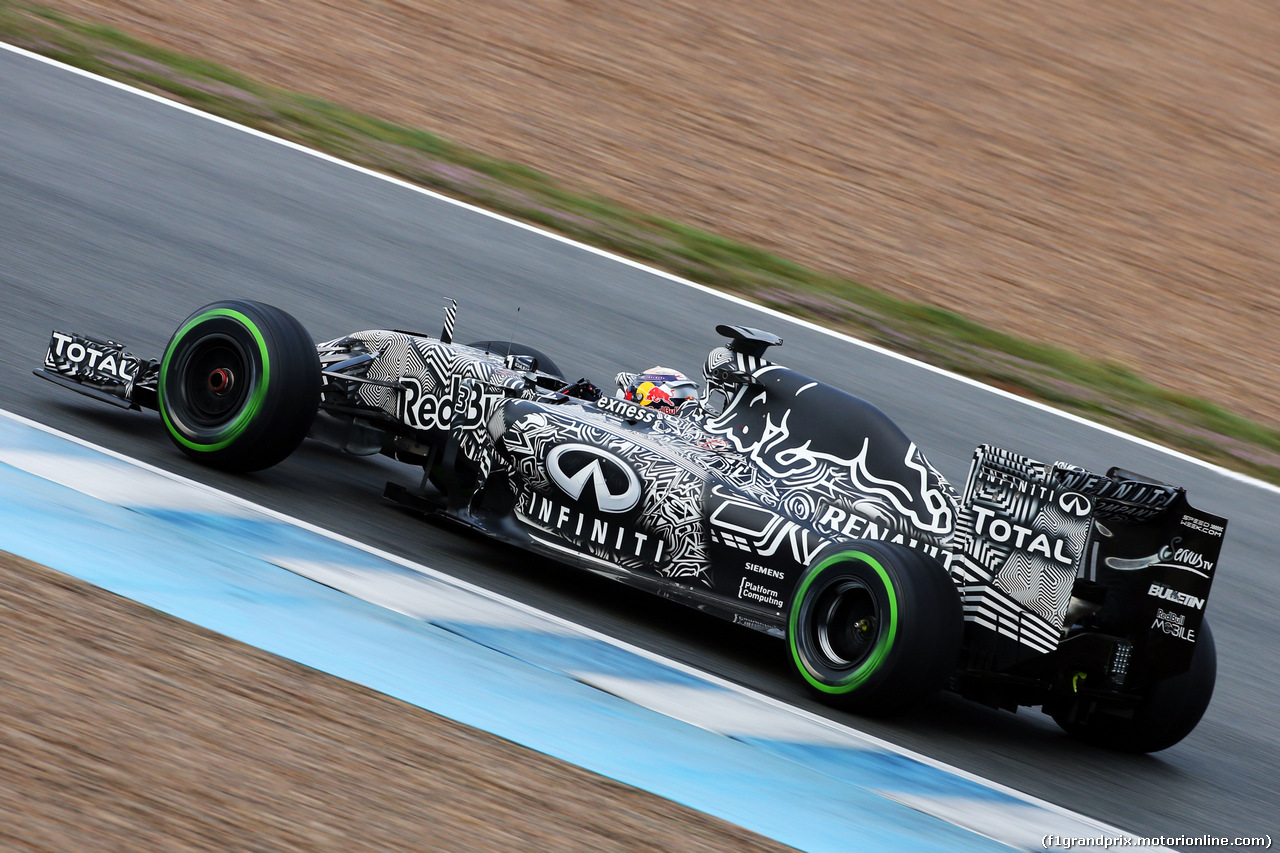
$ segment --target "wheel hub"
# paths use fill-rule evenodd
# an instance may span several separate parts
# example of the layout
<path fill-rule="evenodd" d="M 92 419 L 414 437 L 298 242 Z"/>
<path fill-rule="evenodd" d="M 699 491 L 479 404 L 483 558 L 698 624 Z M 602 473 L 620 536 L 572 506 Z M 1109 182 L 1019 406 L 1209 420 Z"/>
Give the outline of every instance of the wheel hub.
<path fill-rule="evenodd" d="M 860 582 L 846 581 L 834 585 L 823 593 L 819 602 L 818 617 L 815 621 L 816 644 L 828 665 L 839 670 L 856 667 L 871 653 L 879 632 L 878 608 L 869 589 Z"/>
<path fill-rule="evenodd" d="M 228 335 L 212 333 L 194 342 L 180 364 L 175 366 L 182 376 L 181 393 L 187 407 L 184 418 L 196 428 L 216 429 L 235 418 L 247 400 L 253 388 L 252 372 L 245 351 L 241 345 Z"/>
<path fill-rule="evenodd" d="M 229 369 L 221 367 L 214 370 L 209 374 L 208 381 L 209 390 L 218 396 L 224 396 L 230 393 L 235 383 L 235 376 Z"/>

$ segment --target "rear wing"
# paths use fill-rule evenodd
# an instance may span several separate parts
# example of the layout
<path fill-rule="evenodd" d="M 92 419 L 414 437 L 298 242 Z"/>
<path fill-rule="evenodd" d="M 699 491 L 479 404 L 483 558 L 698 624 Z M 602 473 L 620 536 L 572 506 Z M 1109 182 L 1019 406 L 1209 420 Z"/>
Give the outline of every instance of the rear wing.
<path fill-rule="evenodd" d="M 156 408 L 159 361 L 144 360 L 126 351 L 121 343 L 78 334 L 70 334 L 53 330 L 42 368 L 32 371 L 35 375 L 105 403 L 127 409 Z"/>
<path fill-rule="evenodd" d="M 977 448 L 962 499 L 949 567 L 963 600 L 970 667 L 1003 672 L 1023 661 L 1055 651 L 1068 636 L 1085 631 L 1114 638 L 1116 647 L 1129 646 L 1125 661 L 1133 680 L 1159 679 L 1188 668 L 1225 533 L 1226 520 L 1189 506 L 1184 489 L 1146 479 L 1115 468 L 1102 475 L 1060 463 L 1046 465 L 1012 452 L 985 445 Z"/>

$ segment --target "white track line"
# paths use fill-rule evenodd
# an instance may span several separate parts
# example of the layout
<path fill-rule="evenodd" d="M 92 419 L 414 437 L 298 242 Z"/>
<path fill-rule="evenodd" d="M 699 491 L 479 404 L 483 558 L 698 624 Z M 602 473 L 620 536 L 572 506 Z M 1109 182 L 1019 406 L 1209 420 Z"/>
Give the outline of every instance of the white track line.
<path fill-rule="evenodd" d="M 914 760 L 934 768 L 1004 793 L 1059 816 L 1091 825 L 1106 833 L 1134 838 L 1130 832 L 901 746 L 863 731 L 789 704 L 784 701 L 558 616 L 386 551 L 158 467 L 0 408 L 0 417 L 4 417 L 158 475 L 228 501 L 242 511 L 254 512 L 346 545 L 442 582 L 511 607 L 537 618 L 580 633 L 787 713 L 795 715 L 815 726 L 831 730 L 833 738 L 842 735 Z"/>
<path fill-rule="evenodd" d="M 688 287 L 706 294 L 831 337 L 983 391 L 1063 418 L 1201 467 L 1235 481 L 1280 495 L 1280 487 L 1223 467 L 1120 430 L 1009 392 L 816 324 L 711 288 L 664 271 L 428 189 L 403 180 L 196 109 L 135 87 L 92 73 L 10 44 L 0 41 L 0 48 L 90 79 L 340 166 L 485 216 Z"/>

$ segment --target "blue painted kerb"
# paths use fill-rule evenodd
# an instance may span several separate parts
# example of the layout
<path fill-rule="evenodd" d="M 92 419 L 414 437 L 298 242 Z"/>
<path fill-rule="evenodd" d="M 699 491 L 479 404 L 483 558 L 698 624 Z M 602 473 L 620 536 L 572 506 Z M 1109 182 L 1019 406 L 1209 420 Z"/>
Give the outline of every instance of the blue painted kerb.
<path fill-rule="evenodd" d="M 217 632 L 727 820 L 799 849 L 817 851 L 899 851 L 1006 850 L 1010 848 L 879 796 L 845 780 L 796 763 L 774 753 L 676 721 L 459 635 L 352 598 L 244 553 L 194 536 L 179 524 L 110 504 L 0 463 L 0 548 Z M 7 446 L 79 457 L 93 452 L 60 437 L 0 417 L 0 452 Z M 335 542 L 293 526 L 288 538 L 323 540 L 313 546 L 333 550 Z M 238 521 L 208 514 L 201 524 L 234 527 Z M 359 551 L 361 563 L 376 558 Z"/>

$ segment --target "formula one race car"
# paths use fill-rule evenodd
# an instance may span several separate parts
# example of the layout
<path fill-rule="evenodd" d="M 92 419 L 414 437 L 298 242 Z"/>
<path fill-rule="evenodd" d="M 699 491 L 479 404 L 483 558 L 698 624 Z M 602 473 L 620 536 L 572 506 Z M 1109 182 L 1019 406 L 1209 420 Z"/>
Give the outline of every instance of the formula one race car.
<path fill-rule="evenodd" d="M 893 713 L 944 687 L 993 707 L 1040 706 L 1074 737 L 1122 750 L 1153 751 L 1171 746 L 1192 731 L 1209 703 L 1216 676 L 1215 646 L 1204 612 L 1223 539 L 1226 521 L 1189 506 L 1183 489 L 1114 468 L 1104 475 L 1061 463 L 1043 464 L 994 446 L 980 446 L 960 497 L 905 434 L 872 404 L 772 362 L 766 356 L 782 339 L 747 327 L 717 326 L 724 343 L 706 357 L 701 393 L 678 402 L 607 396 L 585 379 L 569 383 L 551 359 L 528 346 L 490 340 L 463 346 L 452 341 L 456 305 L 449 306 L 441 336 L 386 330 L 359 331 L 317 345 L 291 315 L 261 303 L 223 300 L 200 309 L 181 324 L 158 361 L 137 358 L 115 342 L 54 331 L 40 376 L 119 407 L 157 409 L 172 440 L 185 453 L 216 468 L 247 472 L 280 463 L 308 436 L 353 454 L 383 454 L 424 470 L 421 487 L 387 486 L 387 498 L 785 639 L 793 671 L 812 693 L 860 713 Z M 618 382 L 633 391 L 634 374 L 620 374 Z"/>

